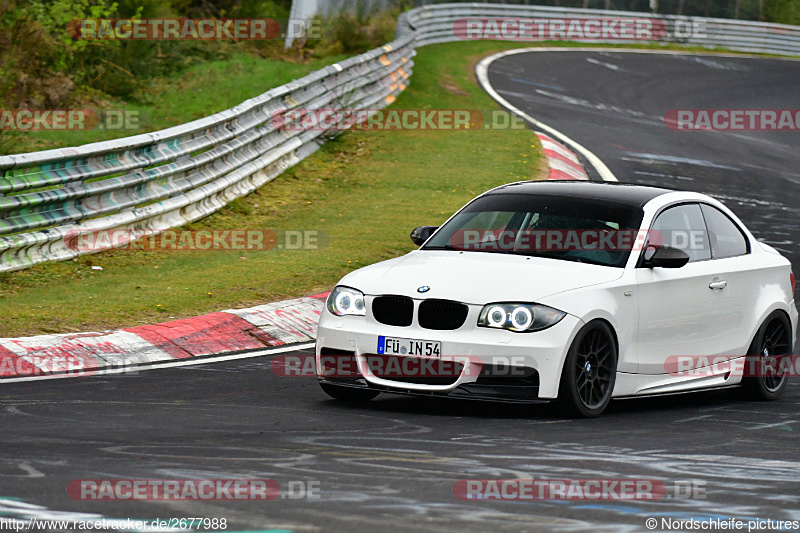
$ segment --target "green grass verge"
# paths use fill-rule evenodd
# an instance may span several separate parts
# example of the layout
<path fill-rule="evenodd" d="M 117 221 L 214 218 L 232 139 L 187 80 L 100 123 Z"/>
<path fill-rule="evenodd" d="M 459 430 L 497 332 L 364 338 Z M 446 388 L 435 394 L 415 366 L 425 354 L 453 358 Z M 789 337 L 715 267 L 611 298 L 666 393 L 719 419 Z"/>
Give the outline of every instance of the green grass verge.
<path fill-rule="evenodd" d="M 251 54 L 239 53 L 229 59 L 208 62 L 190 67 L 174 78 L 155 79 L 140 96 L 141 101 L 123 102 L 104 102 L 103 109 L 108 110 L 132 112 L 139 123 L 136 129 L 98 129 L 67 131 L 63 130 L 35 131 L 17 135 L 8 141 L 9 147 L 3 147 L 4 152 L 26 152 L 81 145 L 116 138 L 141 134 L 182 124 L 234 106 L 250 98 L 304 76 L 325 66 L 345 59 L 345 55 L 333 56 L 301 63 L 264 59 Z"/>
<path fill-rule="evenodd" d="M 352 131 L 324 145 L 320 151 L 259 190 L 192 225 L 188 229 L 260 229 L 317 231 L 325 245 L 315 250 L 141 252 L 118 250 L 78 258 L 74 261 L 38 265 L 29 269 L 0 275 L 0 337 L 125 327 L 202 314 L 222 309 L 242 307 L 329 289 L 346 273 L 358 267 L 403 254 L 414 248 L 407 234 L 418 224 L 438 224 L 478 193 L 499 184 L 542 175 L 544 161 L 534 134 L 528 129 L 481 129 L 464 131 Z M 468 42 L 431 46 L 419 50 L 411 82 L 393 108 L 497 110 L 497 105 L 474 83 L 473 63 L 490 52 L 521 46 L 527 43 Z M 209 88 L 208 78 L 197 83 Z M 200 99 L 194 109 L 204 109 Z M 90 266 L 102 266 L 102 271 L 92 270 Z"/>

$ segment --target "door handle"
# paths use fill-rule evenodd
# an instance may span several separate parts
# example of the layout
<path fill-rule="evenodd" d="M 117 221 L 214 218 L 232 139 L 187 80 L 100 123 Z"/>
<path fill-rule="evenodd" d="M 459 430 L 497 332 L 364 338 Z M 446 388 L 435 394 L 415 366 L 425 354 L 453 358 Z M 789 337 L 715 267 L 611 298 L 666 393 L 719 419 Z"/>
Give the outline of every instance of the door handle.
<path fill-rule="evenodd" d="M 710 289 L 715 290 L 722 289 L 726 287 L 727 283 L 724 279 L 720 281 L 715 281 L 710 283 L 709 286 Z"/>

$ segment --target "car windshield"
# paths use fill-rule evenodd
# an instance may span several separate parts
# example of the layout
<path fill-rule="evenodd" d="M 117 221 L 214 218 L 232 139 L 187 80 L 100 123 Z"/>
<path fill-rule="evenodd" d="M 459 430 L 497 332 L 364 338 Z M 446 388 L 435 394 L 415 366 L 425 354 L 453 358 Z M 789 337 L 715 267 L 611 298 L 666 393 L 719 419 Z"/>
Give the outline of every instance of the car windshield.
<path fill-rule="evenodd" d="M 500 193 L 493 193 L 476 199 L 440 228 L 432 238 L 423 246 L 422 250 L 449 250 L 496 253 L 544 257 L 623 268 L 631 252 L 645 239 L 638 232 L 643 214 L 641 208 L 622 203 L 596 199 L 561 196 Z"/>

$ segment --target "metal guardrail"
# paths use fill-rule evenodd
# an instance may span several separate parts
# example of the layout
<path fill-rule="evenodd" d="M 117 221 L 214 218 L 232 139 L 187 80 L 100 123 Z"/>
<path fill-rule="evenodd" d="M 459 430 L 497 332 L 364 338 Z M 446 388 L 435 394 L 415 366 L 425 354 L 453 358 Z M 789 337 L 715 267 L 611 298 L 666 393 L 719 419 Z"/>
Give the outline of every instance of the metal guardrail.
<path fill-rule="evenodd" d="M 342 61 L 249 100 L 233 108 L 187 124 L 151 133 L 81 146 L 0 157 L 0 271 L 17 270 L 45 261 L 70 259 L 85 252 L 73 243 L 79 234 L 110 230 L 133 230 L 128 234 L 142 236 L 180 226 L 216 211 L 234 199 L 251 192 L 314 152 L 324 141 L 325 130 L 302 131 L 298 128 L 282 128 L 272 120 L 277 112 L 334 108 L 377 109 L 387 106 L 404 89 L 413 67 L 413 37 L 405 37 L 372 51 Z M 112 247 L 110 242 L 91 247 L 93 252 Z M 119 246 L 125 243 L 124 239 L 113 243 Z"/>
<path fill-rule="evenodd" d="M 706 36 L 671 37 L 668 42 L 783 55 L 800 55 L 800 27 L 697 17 L 660 16 L 644 13 L 533 6 L 458 3 L 426 6 L 403 13 L 398 21 L 397 40 L 385 46 L 332 65 L 224 111 L 187 124 L 146 134 L 76 147 L 0 157 L 0 271 L 16 270 L 44 261 L 70 259 L 85 252 L 70 243 L 78 234 L 107 230 L 134 230 L 137 235 L 155 233 L 191 222 L 258 188 L 315 151 L 324 141 L 324 131 L 297 131 L 275 127 L 273 115 L 285 110 L 334 108 L 375 109 L 388 105 L 403 90 L 412 71 L 415 47 L 459 40 L 452 27 L 457 20 L 465 18 L 602 18 L 637 17 L 662 19 L 670 37 L 675 25 L 701 21 Z M 620 40 L 595 40 L 614 43 Z"/>
<path fill-rule="evenodd" d="M 468 18 L 518 18 L 535 19 L 638 18 L 662 21 L 665 37 L 657 41 L 638 41 L 644 43 L 670 43 L 713 48 L 719 47 L 737 51 L 793 56 L 800 55 L 800 27 L 795 26 L 737 20 L 671 15 L 655 15 L 651 13 L 559 7 L 476 3 L 453 3 L 449 4 L 436 4 L 415 9 L 402 14 L 398 23 L 398 37 L 416 35 L 416 46 L 461 40 L 452 30 L 456 20 Z M 627 39 L 597 39 L 581 41 L 589 43 L 632 43 Z"/>

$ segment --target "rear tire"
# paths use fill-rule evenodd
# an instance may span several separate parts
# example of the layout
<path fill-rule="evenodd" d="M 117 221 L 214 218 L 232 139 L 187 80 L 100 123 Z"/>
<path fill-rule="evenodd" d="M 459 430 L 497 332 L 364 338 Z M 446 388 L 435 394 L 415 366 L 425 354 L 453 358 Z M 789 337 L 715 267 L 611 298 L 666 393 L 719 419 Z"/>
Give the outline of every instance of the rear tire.
<path fill-rule="evenodd" d="M 570 347 L 563 368 L 559 388 L 558 401 L 568 416 L 588 418 L 598 416 L 605 410 L 610 401 L 615 382 L 616 374 L 618 349 L 612 329 L 605 321 L 593 320 L 580 329 Z"/>
<path fill-rule="evenodd" d="M 319 385 L 326 394 L 335 399 L 352 402 L 366 402 L 376 397 L 380 392 L 374 390 L 334 385 L 327 383 L 320 383 Z"/>
<path fill-rule="evenodd" d="M 758 401 L 772 401 L 777 399 L 783 394 L 788 382 L 788 371 L 780 372 L 771 372 L 769 368 L 780 369 L 780 358 L 776 359 L 779 355 L 791 355 L 791 324 L 785 314 L 777 310 L 769 315 L 757 332 L 747 352 L 748 356 L 745 366 L 746 370 L 755 369 L 758 375 L 743 378 L 741 391 L 746 399 Z M 753 363 L 749 361 L 750 357 L 760 359 Z M 769 366 L 764 362 L 769 360 Z"/>

